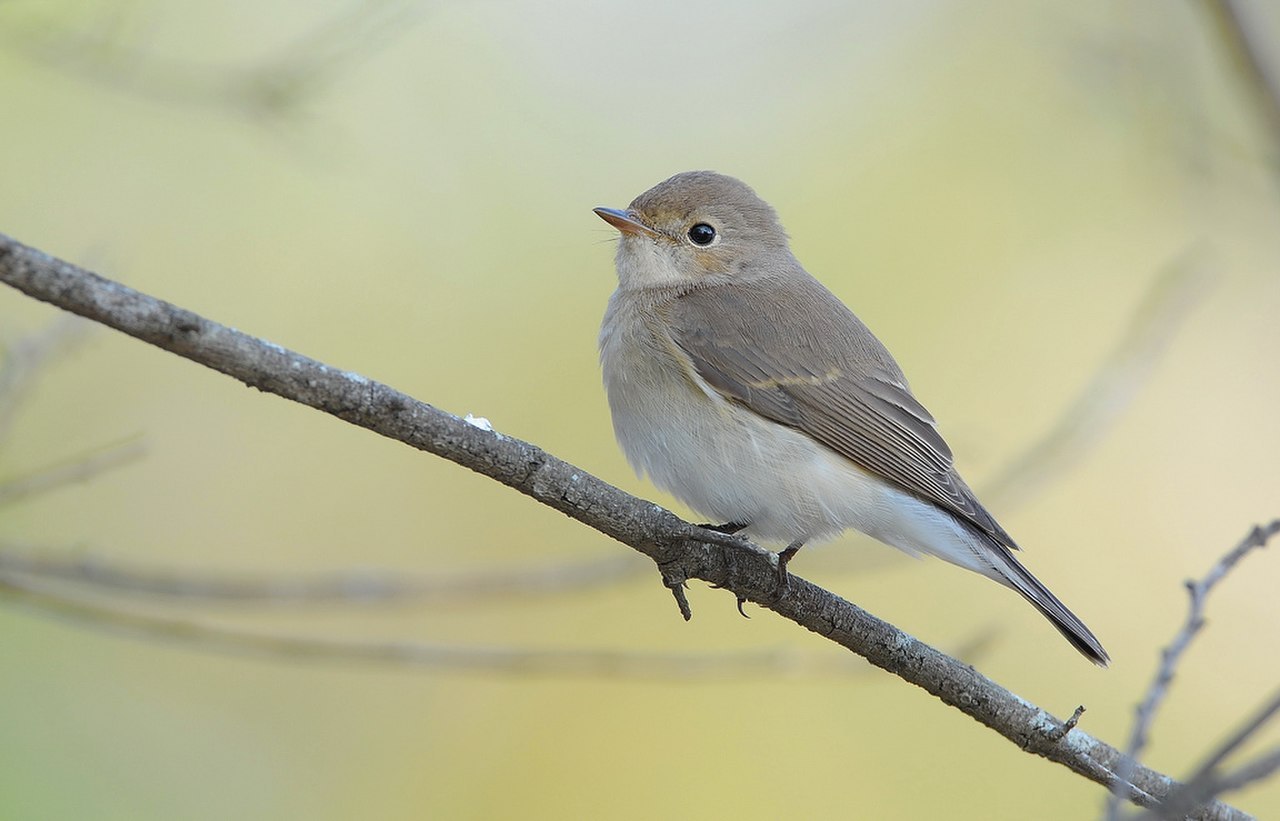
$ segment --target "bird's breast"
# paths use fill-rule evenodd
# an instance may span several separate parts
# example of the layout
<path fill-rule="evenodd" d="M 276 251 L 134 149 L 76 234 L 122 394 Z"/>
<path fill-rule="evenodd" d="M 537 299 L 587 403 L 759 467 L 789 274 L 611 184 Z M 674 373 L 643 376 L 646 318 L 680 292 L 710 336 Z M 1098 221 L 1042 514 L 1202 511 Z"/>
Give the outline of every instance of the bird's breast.
<path fill-rule="evenodd" d="M 694 372 L 690 361 L 681 354 L 664 329 L 662 308 L 625 292 L 617 292 L 611 300 L 601 329 L 600 350 L 604 381 L 616 436 L 632 467 L 703 515 L 724 522 L 750 523 L 749 534 L 781 542 L 834 535 L 847 527 L 857 527 L 884 505 L 882 483 L 801 432 L 762 417 L 717 393 Z"/>

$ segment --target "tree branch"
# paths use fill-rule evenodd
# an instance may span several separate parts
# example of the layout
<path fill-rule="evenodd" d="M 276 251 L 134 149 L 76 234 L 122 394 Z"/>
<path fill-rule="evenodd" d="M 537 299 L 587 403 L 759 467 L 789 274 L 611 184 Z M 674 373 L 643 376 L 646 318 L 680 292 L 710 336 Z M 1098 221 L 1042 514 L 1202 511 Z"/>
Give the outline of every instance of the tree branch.
<path fill-rule="evenodd" d="M 141 441 L 135 440 L 112 445 L 101 451 L 43 468 L 29 474 L 0 482 L 0 508 L 22 499 L 50 491 L 69 484 L 86 481 L 99 474 L 129 463 L 141 457 L 146 449 Z"/>
<path fill-rule="evenodd" d="M 1198 581 L 1187 580 L 1186 585 L 1190 598 L 1187 616 L 1183 626 L 1161 654 L 1161 663 L 1145 697 L 1137 708 L 1126 757 L 1117 774 L 1123 780 L 1131 768 L 1135 766 L 1147 743 L 1148 735 L 1156 714 L 1166 695 L 1184 653 L 1205 624 L 1204 613 L 1205 601 L 1212 590 L 1248 553 L 1264 547 L 1271 538 L 1280 532 L 1280 519 L 1263 526 L 1255 526 L 1245 538 L 1215 563 L 1206 575 Z M 1105 817 L 1111 821 L 1118 819 L 1120 796 L 1113 792 L 1105 806 Z M 1263 722 L 1271 713 L 1264 713 Z M 1232 745 L 1222 756 L 1234 749 Z M 1209 767 L 1217 762 L 1211 760 Z M 1280 701 L 1275 707 L 1280 710 Z"/>
<path fill-rule="evenodd" d="M 1109 788 L 1115 786 L 1122 753 L 1078 729 L 1056 736 L 1063 722 L 959 662 L 837 596 L 795 576 L 786 590 L 778 591 L 774 554 L 740 539 L 718 537 L 684 521 L 663 508 L 630 495 L 528 443 L 468 424 L 459 418 L 357 374 L 340 370 L 222 325 L 49 256 L 0 234 L 0 280 L 31 296 L 102 323 L 238 379 L 248 385 L 324 411 L 349 422 L 448 459 L 509 486 L 649 556 L 656 562 L 666 584 L 676 590 L 685 579 L 699 578 L 756 603 L 860 655 L 1000 733 L 1026 751 L 1043 756 Z M 1137 804 L 1151 807 L 1179 785 L 1168 777 L 1139 765 L 1121 789 Z M 1248 815 L 1216 801 L 1194 817 L 1209 819 L 1244 819 Z"/>
<path fill-rule="evenodd" d="M 74 31 L 48 20 L 0 33 L 0 44 L 41 64 L 160 103 L 224 107 L 257 119 L 278 121 L 298 113 L 303 104 L 323 88 L 331 86 L 349 64 L 366 58 L 409 29 L 422 12 L 420 5 L 400 0 L 381 0 L 377 2 L 354 2 L 342 13 L 260 63 L 251 66 L 215 68 L 154 57 L 119 41 L 124 12 L 117 6 L 108 10 L 108 17 Z"/>
<path fill-rule="evenodd" d="M 370 568 L 346 569 L 331 573 L 304 575 L 293 573 L 266 577 L 204 572 L 191 573 L 161 568 L 132 566 L 71 549 L 52 550 L 0 540 L 0 573 L 89 585 L 100 591 L 212 602 L 293 605 L 411 602 L 417 604 L 435 604 L 554 595 L 604 585 L 636 577 L 643 563 L 631 555 L 609 556 L 603 559 L 459 573 L 441 577 L 406 577 L 404 573 Z"/>
<path fill-rule="evenodd" d="M 1243 18 L 1238 0 L 1203 0 L 1203 5 L 1214 27 L 1218 44 L 1224 53 L 1265 129 L 1273 166 L 1280 164 L 1280 84 L 1266 66 L 1263 55 L 1265 51 L 1257 42 L 1257 38 Z"/>
<path fill-rule="evenodd" d="M 1231 754 L 1253 737 L 1280 712 L 1280 692 L 1276 692 L 1260 710 L 1216 749 L 1187 780 L 1183 787 L 1175 791 L 1159 806 L 1144 812 L 1143 816 L 1174 820 L 1184 817 L 1197 806 L 1212 798 L 1266 777 L 1280 768 L 1280 748 L 1276 748 L 1231 772 L 1223 773 L 1219 767 Z"/>
<path fill-rule="evenodd" d="M 1043 487 L 1045 482 L 1082 460 L 1096 441 L 1127 406 L 1154 370 L 1181 324 L 1208 289 L 1213 277 L 1204 250 L 1193 247 L 1162 267 L 1147 290 L 1123 337 L 1053 425 L 1039 438 L 980 486 L 980 495 L 988 504 L 1006 510 L 1025 501 Z"/>
<path fill-rule="evenodd" d="M 296 662 L 336 662 L 422 669 L 451 674 L 577 677 L 693 681 L 819 675 L 847 677 L 865 675 L 871 670 L 862 660 L 850 656 L 832 657 L 781 648 L 712 653 L 676 653 L 583 649 L 539 649 L 498 646 L 458 646 L 416 641 L 376 640 L 346 640 L 236 629 L 185 618 L 156 615 L 56 592 L 0 571 L 0 597 L 41 614 L 94 629 L 125 636 L 178 643 L 201 650 L 239 656 Z"/>
<path fill-rule="evenodd" d="M 17 407 L 47 362 L 72 347 L 90 326 L 77 318 L 64 315 L 61 321 L 52 324 L 41 332 L 21 339 L 4 352 L 3 365 L 0 369 L 0 443 L 5 439 Z"/>
<path fill-rule="evenodd" d="M 642 563 L 625 556 L 528 568 L 463 574 L 451 578 L 405 579 L 402 573 L 360 567 L 312 577 L 293 574 L 257 578 L 242 574 L 186 572 L 153 567 L 130 567 L 79 549 L 56 551 L 0 542 L 0 570 L 88 585 L 105 590 L 186 599 L 284 604 L 344 601 L 362 604 L 414 600 L 424 603 L 443 601 L 472 602 L 487 598 L 552 594 L 627 581 L 646 571 Z M 1092 377 L 1041 436 L 997 470 L 994 477 L 979 484 L 980 496 L 1007 510 L 1021 504 L 1088 454 L 1150 376 L 1174 335 L 1212 280 L 1202 252 L 1186 251 L 1157 273 L 1135 312 L 1124 337 L 1098 366 Z M 136 455 L 123 446 L 0 484 L 0 507 L 70 481 L 85 480 Z M 18 355 L 11 368 L 0 369 L 0 390 L 15 369 L 33 373 L 43 362 L 28 363 Z M 14 351 L 41 350 L 50 331 L 15 342 Z M 67 316 L 62 325 L 89 326 L 78 317 Z"/>

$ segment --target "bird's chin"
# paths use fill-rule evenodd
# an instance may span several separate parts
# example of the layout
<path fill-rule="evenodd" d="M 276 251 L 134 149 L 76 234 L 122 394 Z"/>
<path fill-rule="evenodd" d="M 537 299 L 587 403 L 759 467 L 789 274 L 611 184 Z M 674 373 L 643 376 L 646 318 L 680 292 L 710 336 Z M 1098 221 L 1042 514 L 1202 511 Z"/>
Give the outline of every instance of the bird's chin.
<path fill-rule="evenodd" d="M 680 285 L 689 279 L 682 273 L 668 245 L 658 240 L 643 236 L 623 234 L 620 239 L 615 260 L 620 286 L 624 290 Z"/>

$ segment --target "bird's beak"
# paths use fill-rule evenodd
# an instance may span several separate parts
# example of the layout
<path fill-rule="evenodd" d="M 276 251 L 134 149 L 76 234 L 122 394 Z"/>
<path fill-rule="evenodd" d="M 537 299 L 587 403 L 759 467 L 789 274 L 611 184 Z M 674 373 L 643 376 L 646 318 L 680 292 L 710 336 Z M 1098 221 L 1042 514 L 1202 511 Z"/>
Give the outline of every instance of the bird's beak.
<path fill-rule="evenodd" d="M 624 234 L 642 235 L 654 238 L 659 237 L 658 233 L 638 220 L 635 216 L 626 211 L 603 207 L 594 208 L 594 213 Z"/>

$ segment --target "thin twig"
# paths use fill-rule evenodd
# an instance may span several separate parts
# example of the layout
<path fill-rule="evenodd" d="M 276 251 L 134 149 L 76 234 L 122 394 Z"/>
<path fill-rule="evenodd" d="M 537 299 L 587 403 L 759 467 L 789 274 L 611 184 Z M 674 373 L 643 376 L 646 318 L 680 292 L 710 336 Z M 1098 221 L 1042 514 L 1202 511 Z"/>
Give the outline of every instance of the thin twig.
<path fill-rule="evenodd" d="M 1006 511 L 1033 496 L 1048 479 L 1059 476 L 1078 463 L 1115 421 L 1149 379 L 1174 336 L 1214 280 L 1202 249 L 1191 249 L 1165 266 L 1156 276 L 1131 319 L 1125 335 L 1046 433 L 978 488 L 987 505 Z"/>
<path fill-rule="evenodd" d="M 56 593 L 0 573 L 0 595 L 38 613 L 93 629 L 132 637 L 173 642 L 199 650 L 281 661 L 321 661 L 333 663 L 360 663 L 462 674 L 499 674 L 671 680 L 711 680 L 826 675 L 842 677 L 864 675 L 871 669 L 860 659 L 844 655 L 803 654 L 787 648 L 715 653 L 653 653 L 587 649 L 567 650 L 445 645 L 413 641 L 353 641 L 239 630 L 192 620 L 153 615 Z"/>
<path fill-rule="evenodd" d="M 1280 711 L 1280 691 L 1276 691 L 1270 700 L 1208 756 L 1186 781 L 1184 786 L 1170 795 L 1163 803 L 1141 816 L 1165 819 L 1180 819 L 1208 800 L 1267 776 L 1280 766 L 1280 750 L 1273 751 L 1229 773 L 1222 773 L 1221 766 L 1226 759 L 1248 741 L 1256 736 Z"/>
<path fill-rule="evenodd" d="M 1185 582 L 1190 596 L 1188 612 L 1185 622 L 1170 644 L 1162 651 L 1160 664 L 1145 697 L 1136 709 L 1135 721 L 1126 750 L 1126 754 L 1116 771 L 1118 786 L 1128 782 L 1130 773 L 1138 768 L 1138 761 L 1148 741 L 1148 736 L 1156 714 L 1165 697 L 1184 653 L 1204 625 L 1204 609 L 1206 598 L 1218 582 L 1247 554 L 1266 545 L 1270 538 L 1280 532 L 1280 519 L 1263 526 L 1255 526 L 1245 538 L 1217 562 L 1201 580 Z M 1121 794 L 1112 791 L 1105 805 L 1105 817 L 1110 821 L 1116 821 L 1119 817 Z"/>
<path fill-rule="evenodd" d="M 602 559 L 456 574 L 439 577 L 415 578 L 398 571 L 370 569 L 347 569 L 327 574 L 269 576 L 180 572 L 151 567 L 137 567 L 72 550 L 52 550 L 0 541 L 0 572 L 90 585 L 100 590 L 206 602 L 252 603 L 273 605 L 349 603 L 357 604 L 407 602 L 418 604 L 438 604 L 553 595 L 633 578 L 651 570 L 631 555 L 610 556 Z"/>
<path fill-rule="evenodd" d="M 1077 726 L 1086 709 L 1083 705 L 1079 705 L 1068 719 L 1062 723 L 1060 727 L 1054 729 L 1049 733 L 1049 737 L 1054 740 L 1059 740 L 1064 737 L 1073 729 Z"/>
<path fill-rule="evenodd" d="M 1245 22 L 1239 2 L 1235 0 L 1203 0 L 1203 4 L 1215 28 L 1217 41 L 1224 52 L 1261 120 L 1269 141 L 1272 165 L 1280 164 L 1280 82 L 1266 65 L 1264 55 L 1267 51 L 1258 43 L 1251 26 Z"/>
<path fill-rule="evenodd" d="M 1280 691 L 1277 691 L 1267 703 L 1252 717 L 1243 723 L 1241 727 L 1220 745 L 1218 749 L 1211 753 L 1188 781 L 1188 789 L 1203 775 L 1219 767 L 1227 758 L 1255 735 L 1280 712 Z"/>
<path fill-rule="evenodd" d="M 48 66 L 158 102 L 223 107 L 261 119 L 279 120 L 298 112 L 303 103 L 323 87 L 331 84 L 342 68 L 373 53 L 409 28 L 414 18 L 422 13 L 422 6 L 401 0 L 384 0 L 372 3 L 352 3 L 345 13 L 321 25 L 265 62 L 245 68 L 215 68 L 166 60 L 120 46 L 117 20 L 100 32 L 67 33 L 52 26 L 25 30 L 6 38 L 8 48 Z"/>
<path fill-rule="evenodd" d="M 102 451 L 41 469 L 28 475 L 0 482 L 0 507 L 73 483 L 86 481 L 100 474 L 129 463 L 141 457 L 145 452 L 145 446 L 141 441 L 136 440 L 110 446 Z"/>
<path fill-rule="evenodd" d="M 720 653 L 650 653 L 607 650 L 567 650 L 496 647 L 457 647 L 412 641 L 342 640 L 239 630 L 192 620 L 152 614 L 78 594 L 63 593 L 45 581 L 35 582 L 0 566 L 0 596 L 21 604 L 36 614 L 74 623 L 83 627 L 143 639 L 159 639 L 185 645 L 199 651 L 235 654 L 280 661 L 319 660 L 331 662 L 358 662 L 462 673 L 530 673 L 587 677 L 691 680 L 745 676 L 756 678 L 862 675 L 871 669 L 862 659 L 801 653 L 786 648 Z M 972 664 L 990 648 L 992 632 L 980 630 L 953 647 L 951 654 Z M 451 580 L 441 585 L 446 595 L 454 595 L 462 587 Z M 512 577 L 523 583 L 531 577 L 526 574 Z"/>
<path fill-rule="evenodd" d="M 306 405 L 486 475 L 649 556 L 662 569 L 664 578 L 699 578 L 756 603 L 860 655 L 872 663 L 921 688 L 1009 739 L 1021 749 L 1047 758 L 1107 787 L 1118 784 L 1115 771 L 1123 759 L 1119 751 L 1078 729 L 1055 741 L 1048 735 L 1063 722 L 963 664 L 837 596 L 793 574 L 785 590 L 779 590 L 774 555 L 746 543 L 716 544 L 690 537 L 692 526 L 659 506 L 630 495 L 531 444 L 496 431 L 482 429 L 366 377 L 332 367 L 156 299 L 28 247 L 0 233 L 0 280 L 28 295 L 98 321 L 266 391 Z M 1122 786 L 1131 801 L 1151 807 L 1179 785 L 1170 777 L 1139 766 Z M 1246 814 L 1215 801 L 1196 817 L 1242 819 Z"/>
<path fill-rule="evenodd" d="M 1268 752 L 1232 771 L 1207 775 L 1203 783 L 1195 785 L 1194 792 L 1191 785 L 1176 792 L 1163 804 L 1151 811 L 1158 813 L 1156 817 L 1170 821 L 1187 817 L 1195 813 L 1198 807 L 1211 798 L 1223 795 L 1271 777 L 1280 770 L 1280 748 L 1273 748 Z M 1184 789 L 1187 794 L 1183 796 Z"/>
<path fill-rule="evenodd" d="M 75 345 L 91 326 L 75 316 L 63 315 L 41 331 L 21 338 L 11 343 L 3 352 L 3 359 L 0 365 L 0 443 L 6 438 L 16 408 L 46 364 Z"/>

